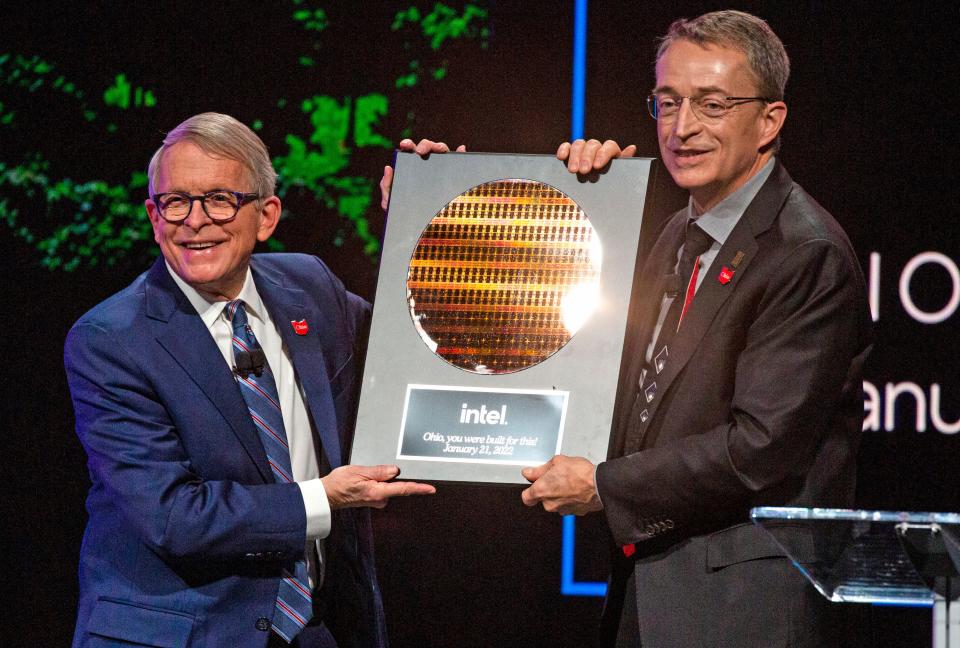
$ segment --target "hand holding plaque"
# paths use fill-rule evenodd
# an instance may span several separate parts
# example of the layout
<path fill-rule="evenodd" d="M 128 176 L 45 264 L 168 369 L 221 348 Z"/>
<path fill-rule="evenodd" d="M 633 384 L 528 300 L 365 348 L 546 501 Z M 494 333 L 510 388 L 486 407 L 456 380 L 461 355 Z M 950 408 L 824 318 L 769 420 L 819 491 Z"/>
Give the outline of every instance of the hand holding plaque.
<path fill-rule="evenodd" d="M 545 464 L 535 467 L 529 467 L 522 470 L 522 476 L 533 484 L 522 492 L 521 497 L 525 505 L 530 506 L 542 505 L 546 511 L 565 515 L 581 515 L 603 509 L 595 481 L 595 465 L 583 457 L 570 457 L 563 455 L 557 455 Z"/>
<path fill-rule="evenodd" d="M 426 156 L 434 153 L 439 154 L 450 152 L 449 146 L 443 142 L 437 142 L 425 139 L 421 139 L 419 143 L 414 143 L 412 139 L 407 138 L 402 140 L 399 144 L 400 151 L 406 152 L 415 153 L 421 156 Z M 381 192 L 381 208 L 385 211 L 388 209 L 389 199 L 392 187 L 394 170 L 392 166 L 388 165 L 384 167 L 384 173 L 379 184 Z M 462 144 L 455 149 L 456 152 L 466 152 L 466 146 Z"/>
<path fill-rule="evenodd" d="M 636 145 L 630 145 L 621 150 L 618 144 L 612 140 L 607 140 L 602 143 L 598 140 L 593 139 L 589 140 L 578 139 L 573 142 L 565 142 L 559 146 L 556 155 L 557 159 L 566 162 L 568 170 L 572 173 L 585 174 L 603 169 L 614 159 L 634 157 L 637 149 Z"/>

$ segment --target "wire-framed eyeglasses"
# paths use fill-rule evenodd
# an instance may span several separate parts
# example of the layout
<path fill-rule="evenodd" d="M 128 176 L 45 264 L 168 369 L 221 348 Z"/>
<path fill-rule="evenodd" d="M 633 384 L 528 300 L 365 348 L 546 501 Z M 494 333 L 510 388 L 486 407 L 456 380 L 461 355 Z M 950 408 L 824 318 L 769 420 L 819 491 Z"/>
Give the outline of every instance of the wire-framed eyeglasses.
<path fill-rule="evenodd" d="M 741 104 L 755 101 L 772 102 L 772 99 L 764 97 L 726 97 L 709 94 L 700 96 L 682 96 L 666 94 L 650 94 L 647 98 L 648 111 L 653 118 L 662 121 L 672 121 L 678 114 L 684 99 L 688 100 L 691 108 L 699 120 L 720 120 L 730 111 Z"/>

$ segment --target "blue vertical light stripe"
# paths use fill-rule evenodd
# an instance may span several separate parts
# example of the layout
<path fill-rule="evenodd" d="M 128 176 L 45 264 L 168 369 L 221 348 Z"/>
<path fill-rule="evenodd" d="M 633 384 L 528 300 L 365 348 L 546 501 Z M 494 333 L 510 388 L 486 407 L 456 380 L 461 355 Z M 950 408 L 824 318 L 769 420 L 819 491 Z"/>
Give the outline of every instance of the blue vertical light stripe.
<path fill-rule="evenodd" d="M 587 9 L 587 0 L 574 0 L 573 68 L 572 83 L 571 128 L 571 141 L 583 138 L 584 126 L 584 111 L 586 84 Z"/>
<path fill-rule="evenodd" d="M 574 0 L 573 70 L 572 81 L 571 127 L 570 141 L 583 138 L 584 134 L 584 124 L 586 81 L 587 0 Z M 575 530 L 575 515 L 563 517 L 561 556 L 561 594 L 572 596 L 606 596 L 606 584 L 602 582 L 578 582 L 574 580 Z"/>
<path fill-rule="evenodd" d="M 589 596 L 602 597 L 606 595 L 606 582 L 574 581 L 575 530 L 575 516 L 569 515 L 563 517 L 561 569 L 561 594 L 569 596 Z"/>

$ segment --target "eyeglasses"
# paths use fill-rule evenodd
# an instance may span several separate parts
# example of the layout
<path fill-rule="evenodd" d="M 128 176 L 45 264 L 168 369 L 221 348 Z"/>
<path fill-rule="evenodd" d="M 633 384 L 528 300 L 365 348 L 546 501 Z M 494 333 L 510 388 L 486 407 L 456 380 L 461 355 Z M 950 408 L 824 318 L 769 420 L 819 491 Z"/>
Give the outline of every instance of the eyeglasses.
<path fill-rule="evenodd" d="M 714 95 L 695 96 L 680 96 L 663 94 L 659 95 L 652 94 L 647 97 L 647 105 L 650 115 L 657 120 L 668 122 L 676 118 L 682 104 L 683 99 L 688 99 L 690 107 L 699 120 L 715 121 L 723 118 L 730 110 L 743 103 L 758 101 L 769 103 L 774 100 L 764 97 L 722 97 Z"/>
<path fill-rule="evenodd" d="M 161 217 L 166 221 L 172 224 L 178 224 L 184 221 L 192 210 L 193 201 L 199 200 L 203 210 L 212 221 L 219 223 L 229 222 L 235 218 L 241 206 L 247 203 L 260 198 L 258 193 L 246 193 L 220 189 L 216 189 L 201 195 L 192 195 L 182 192 L 169 192 L 152 195 L 151 199 L 157 207 Z"/>

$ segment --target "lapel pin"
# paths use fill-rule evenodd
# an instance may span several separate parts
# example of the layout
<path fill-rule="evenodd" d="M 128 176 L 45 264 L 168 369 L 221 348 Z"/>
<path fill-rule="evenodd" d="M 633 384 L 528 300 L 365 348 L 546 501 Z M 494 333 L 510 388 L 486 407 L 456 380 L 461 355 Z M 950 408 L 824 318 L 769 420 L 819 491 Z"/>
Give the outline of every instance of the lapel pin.
<path fill-rule="evenodd" d="M 745 253 L 741 250 L 742 251 L 738 251 L 731 262 L 732 267 L 735 269 L 738 267 L 745 257 Z"/>
<path fill-rule="evenodd" d="M 304 319 L 297 321 L 291 321 L 292 328 L 296 334 L 302 336 L 307 335 L 309 328 L 307 321 Z"/>
<path fill-rule="evenodd" d="M 724 266 L 720 272 L 718 278 L 719 283 L 723 285 L 727 284 L 733 279 L 734 271 L 729 269 L 728 267 Z"/>

